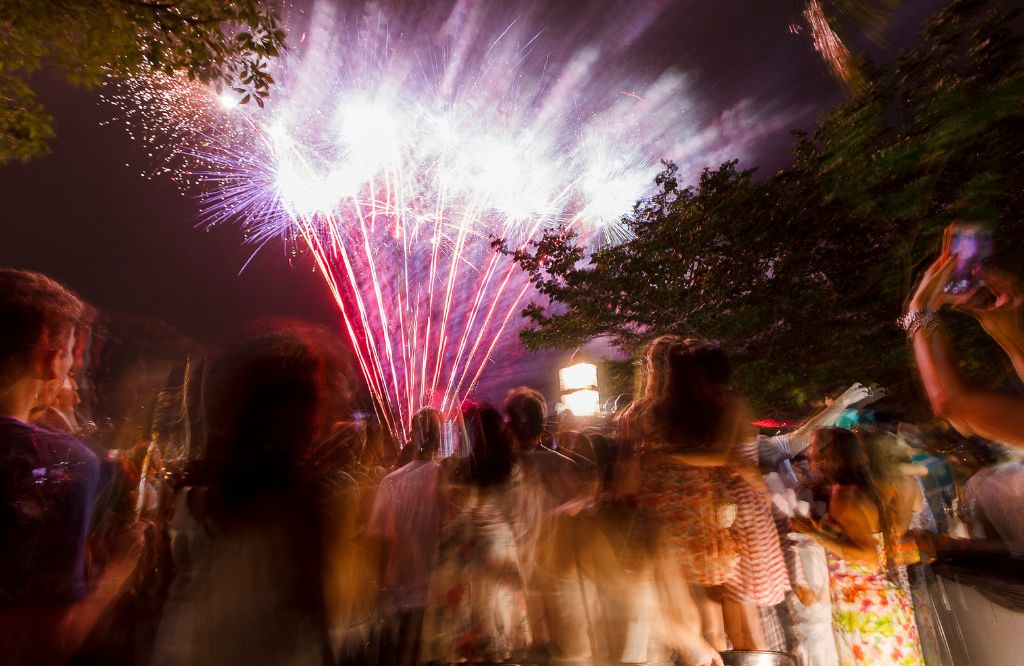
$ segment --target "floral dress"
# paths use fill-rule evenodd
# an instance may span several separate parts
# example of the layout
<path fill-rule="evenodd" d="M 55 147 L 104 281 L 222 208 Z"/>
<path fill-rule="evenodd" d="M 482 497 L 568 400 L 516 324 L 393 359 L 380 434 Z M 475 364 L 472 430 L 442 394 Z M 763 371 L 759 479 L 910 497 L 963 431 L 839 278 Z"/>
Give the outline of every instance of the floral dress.
<path fill-rule="evenodd" d="M 828 556 L 834 633 L 841 666 L 868 664 L 875 666 L 919 666 L 924 664 L 919 636 L 911 598 L 906 586 L 887 577 L 884 566 L 873 568 L 849 562 L 829 552 Z M 879 562 L 883 561 L 880 538 L 878 538 Z"/>
<path fill-rule="evenodd" d="M 513 494 L 513 483 L 493 488 L 462 487 L 452 491 L 462 496 L 450 512 L 442 534 L 437 560 L 430 574 L 423 628 L 423 641 L 420 661 L 437 663 L 500 662 L 524 656 L 533 643 L 516 539 L 510 517 Z"/>
<path fill-rule="evenodd" d="M 646 511 L 662 530 L 668 547 L 679 562 L 688 581 L 706 587 L 719 586 L 732 578 L 736 572 L 739 558 L 739 544 L 732 528 L 736 512 L 735 502 L 729 491 L 732 474 L 726 467 L 699 467 L 687 465 L 652 453 L 644 462 L 643 481 L 637 499 L 639 506 Z"/>

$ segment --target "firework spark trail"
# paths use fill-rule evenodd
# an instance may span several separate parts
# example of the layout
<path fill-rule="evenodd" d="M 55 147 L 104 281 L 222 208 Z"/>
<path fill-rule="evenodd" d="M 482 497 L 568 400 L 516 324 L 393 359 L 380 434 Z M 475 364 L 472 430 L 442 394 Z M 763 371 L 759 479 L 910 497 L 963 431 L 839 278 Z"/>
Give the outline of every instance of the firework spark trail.
<path fill-rule="evenodd" d="M 260 248 L 279 236 L 291 258 L 309 254 L 333 298 L 381 420 L 403 440 L 414 411 L 426 405 L 452 411 L 473 391 L 513 322 L 531 286 L 509 257 L 492 251 L 491 238 L 506 238 L 509 247 L 523 249 L 547 228 L 571 227 L 592 247 L 629 237 L 620 219 L 647 193 L 662 156 L 674 156 L 685 139 L 680 117 L 687 109 L 681 74 L 669 70 L 644 86 L 619 68 L 617 54 L 588 41 L 558 60 L 543 52 L 543 35 L 528 15 L 499 19 L 490 4 L 458 0 L 437 31 L 391 29 L 382 10 L 374 9 L 351 21 L 336 7 L 317 5 L 297 49 L 275 66 L 276 87 L 265 109 L 225 105 L 215 92 L 182 78 L 151 74 L 129 82 L 119 104 L 132 127 L 141 119 L 159 128 L 167 149 L 156 158 L 179 184 L 200 190 L 203 224 L 239 223 L 247 240 Z M 158 131 L 144 126 L 140 131 L 151 146 Z"/>

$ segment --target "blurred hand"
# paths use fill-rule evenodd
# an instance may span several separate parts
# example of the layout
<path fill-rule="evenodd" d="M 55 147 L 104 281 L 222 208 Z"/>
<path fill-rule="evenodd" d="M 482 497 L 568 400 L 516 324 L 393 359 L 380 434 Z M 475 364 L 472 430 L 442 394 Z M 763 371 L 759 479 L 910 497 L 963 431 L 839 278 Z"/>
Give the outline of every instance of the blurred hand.
<path fill-rule="evenodd" d="M 952 236 L 955 225 L 951 224 L 946 228 L 943 238 L 942 249 L 938 258 L 929 266 L 915 290 L 908 306 L 908 311 L 922 310 L 933 312 L 938 311 L 943 306 L 951 302 L 951 298 L 944 290 L 957 266 L 957 256 L 951 253 L 951 246 Z"/>
<path fill-rule="evenodd" d="M 848 407 L 860 402 L 872 395 L 872 390 L 858 383 L 854 383 L 840 395 L 836 402 Z"/>
<path fill-rule="evenodd" d="M 800 602 L 805 607 L 810 607 L 818 602 L 817 596 L 814 593 L 809 587 L 803 586 L 794 587 L 794 593 Z"/>
<path fill-rule="evenodd" d="M 988 268 L 982 271 L 981 276 L 984 285 L 969 293 L 955 303 L 954 307 L 976 318 L 986 331 L 996 339 L 1022 335 L 1020 317 L 1021 310 L 1024 305 L 1024 296 L 1016 279 L 1000 271 Z M 982 290 L 988 290 L 993 298 L 983 302 L 975 296 Z"/>

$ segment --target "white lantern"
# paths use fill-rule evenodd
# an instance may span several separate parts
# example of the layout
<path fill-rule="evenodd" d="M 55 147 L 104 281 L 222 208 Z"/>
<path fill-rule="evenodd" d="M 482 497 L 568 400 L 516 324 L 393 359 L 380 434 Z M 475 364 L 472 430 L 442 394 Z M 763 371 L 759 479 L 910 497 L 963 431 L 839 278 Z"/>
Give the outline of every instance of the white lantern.
<path fill-rule="evenodd" d="M 600 409 L 599 393 L 595 390 L 587 389 L 582 389 L 562 396 L 562 401 L 565 406 L 573 415 L 582 417 L 593 416 L 599 413 Z"/>
<path fill-rule="evenodd" d="M 562 393 L 561 402 L 573 415 L 583 417 L 597 415 L 600 411 L 600 399 L 597 387 L 597 368 L 595 364 L 586 362 L 580 362 L 559 370 L 559 376 Z"/>
<path fill-rule="evenodd" d="M 560 370 L 559 375 L 562 392 L 569 392 L 584 389 L 591 389 L 596 387 L 597 383 L 597 368 L 595 364 L 584 362 L 580 362 Z"/>

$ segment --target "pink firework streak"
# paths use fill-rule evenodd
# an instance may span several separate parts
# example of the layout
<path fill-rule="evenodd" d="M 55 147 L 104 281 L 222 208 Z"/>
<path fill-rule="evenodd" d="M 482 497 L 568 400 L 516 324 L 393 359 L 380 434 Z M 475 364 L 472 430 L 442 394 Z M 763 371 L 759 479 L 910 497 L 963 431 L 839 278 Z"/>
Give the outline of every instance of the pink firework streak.
<path fill-rule="evenodd" d="M 111 96 L 146 141 L 158 148 L 163 171 L 200 192 L 204 224 L 237 223 L 257 250 L 280 238 L 290 253 L 310 256 L 334 300 L 381 419 L 396 436 L 405 437 L 411 417 L 421 407 L 432 406 L 446 413 L 456 409 L 476 386 L 499 346 L 515 342 L 507 330 L 519 326 L 518 311 L 531 286 L 506 255 L 493 251 L 491 240 L 505 238 L 513 248 L 524 246 L 548 228 L 572 228 L 591 246 L 619 242 L 629 236 L 622 219 L 646 193 L 663 157 L 677 150 L 684 100 L 681 74 L 668 70 L 642 86 L 611 66 L 618 54 L 588 42 L 569 51 L 559 63 L 537 49 L 538 33 L 523 16 L 495 26 L 483 3 L 459 2 L 418 39 L 398 35 L 380 9 L 367 10 L 351 21 L 330 4 L 317 4 L 291 53 L 275 65 L 276 85 L 264 110 L 234 100 L 183 78 L 152 74 L 132 80 Z"/>

